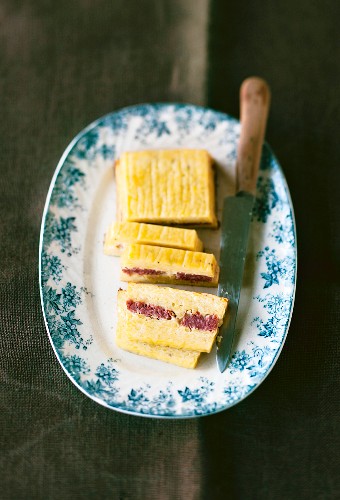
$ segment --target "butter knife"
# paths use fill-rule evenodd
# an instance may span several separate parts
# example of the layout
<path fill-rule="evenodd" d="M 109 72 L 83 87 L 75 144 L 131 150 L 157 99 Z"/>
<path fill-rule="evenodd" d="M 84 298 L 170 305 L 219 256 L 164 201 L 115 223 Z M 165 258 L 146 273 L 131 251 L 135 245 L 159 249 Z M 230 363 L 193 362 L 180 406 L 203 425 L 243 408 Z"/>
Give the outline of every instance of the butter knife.
<path fill-rule="evenodd" d="M 222 217 L 220 249 L 220 274 L 217 295 L 229 299 L 225 321 L 220 329 L 217 341 L 217 363 L 221 373 L 225 370 L 229 362 L 235 335 L 235 327 L 243 278 L 253 206 L 255 201 L 256 185 L 270 102 L 270 91 L 268 85 L 263 79 L 256 77 L 250 77 L 243 82 L 240 89 L 240 110 L 241 130 L 237 153 L 236 172 L 236 195 L 224 198 Z"/>

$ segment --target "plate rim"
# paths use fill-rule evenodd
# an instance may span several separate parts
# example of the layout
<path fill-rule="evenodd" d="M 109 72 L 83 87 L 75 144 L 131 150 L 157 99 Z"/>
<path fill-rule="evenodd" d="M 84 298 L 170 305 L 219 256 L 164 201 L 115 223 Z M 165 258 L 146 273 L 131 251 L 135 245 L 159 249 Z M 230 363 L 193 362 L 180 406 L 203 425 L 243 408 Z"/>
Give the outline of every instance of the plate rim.
<path fill-rule="evenodd" d="M 76 134 L 64 150 L 56 166 L 49 186 L 43 211 L 40 229 L 39 246 L 39 282 L 40 300 L 45 326 L 49 340 L 60 366 L 74 385 L 86 396 L 102 406 L 111 410 L 138 417 L 175 420 L 180 419 L 188 419 L 206 417 L 222 412 L 231 408 L 242 402 L 250 395 L 261 385 L 271 372 L 277 361 L 281 353 L 286 341 L 290 327 L 295 303 L 296 292 L 298 259 L 297 242 L 296 221 L 293 203 L 288 185 L 283 169 L 276 156 L 269 144 L 264 140 L 264 144 L 269 150 L 274 159 L 282 180 L 284 190 L 288 200 L 291 213 L 294 239 L 294 275 L 293 290 L 291 298 L 288 321 L 279 347 L 265 373 L 259 381 L 252 386 L 250 390 L 238 400 L 234 401 L 222 408 L 219 408 L 213 411 L 201 414 L 162 414 L 143 413 L 137 410 L 129 410 L 115 406 L 109 404 L 86 391 L 71 375 L 62 362 L 51 336 L 46 316 L 43 293 L 42 272 L 42 258 L 44 233 L 46 218 L 50 205 L 51 198 L 57 177 L 69 154 L 80 139 L 88 132 L 97 126 L 107 118 L 113 115 L 124 112 L 132 112 L 142 107 L 150 107 L 155 109 L 159 109 L 167 107 L 182 108 L 189 107 L 205 112 L 209 112 L 232 121 L 236 124 L 241 122 L 237 118 L 224 112 L 205 106 L 198 105 L 186 102 L 146 102 L 123 107 L 105 114 L 93 121 Z"/>

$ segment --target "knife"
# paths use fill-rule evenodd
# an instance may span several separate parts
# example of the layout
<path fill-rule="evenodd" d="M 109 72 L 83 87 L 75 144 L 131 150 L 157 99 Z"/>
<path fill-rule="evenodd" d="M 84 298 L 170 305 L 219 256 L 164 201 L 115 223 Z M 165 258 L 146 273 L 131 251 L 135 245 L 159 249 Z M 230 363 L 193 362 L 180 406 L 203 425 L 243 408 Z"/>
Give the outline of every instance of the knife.
<path fill-rule="evenodd" d="M 228 364 L 232 350 L 235 333 L 235 328 L 247 250 L 252 212 L 255 199 L 256 185 L 260 160 L 270 102 L 270 91 L 268 85 L 262 78 L 252 77 L 243 81 L 240 90 L 240 108 L 241 130 L 237 153 L 236 170 L 236 196 L 225 197 L 223 205 L 220 248 L 220 274 L 218 288 L 218 296 L 228 298 L 227 315 L 218 335 L 217 344 L 217 363 L 221 373 L 225 370 Z"/>

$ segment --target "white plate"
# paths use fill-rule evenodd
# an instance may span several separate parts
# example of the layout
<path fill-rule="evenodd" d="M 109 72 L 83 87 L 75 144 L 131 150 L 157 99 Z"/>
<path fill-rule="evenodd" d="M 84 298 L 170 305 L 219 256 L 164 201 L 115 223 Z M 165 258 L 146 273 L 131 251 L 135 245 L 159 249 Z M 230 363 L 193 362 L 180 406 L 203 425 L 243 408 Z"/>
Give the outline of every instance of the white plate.
<path fill-rule="evenodd" d="M 131 107 L 105 116 L 84 129 L 71 143 L 61 158 L 50 186 L 43 217 L 40 244 L 40 285 L 42 306 L 47 330 L 58 360 L 74 384 L 89 397 L 106 407 L 128 413 L 153 417 L 192 417 L 214 413 L 231 407 L 245 398 L 262 382 L 278 358 L 288 331 L 294 301 L 296 270 L 295 228 L 292 204 L 282 170 L 269 147 L 264 146 L 248 254 L 237 323 L 237 331 L 231 363 L 222 375 L 217 367 L 214 353 L 202 355 L 196 370 L 185 369 L 125 352 L 115 346 L 116 306 L 117 289 L 126 286 L 119 281 L 119 259 L 103 255 L 102 246 L 105 230 L 115 217 L 115 185 L 112 163 L 123 151 L 156 148 L 206 148 L 217 162 L 217 185 L 218 213 L 220 217 L 223 197 L 234 192 L 236 147 L 240 129 L 238 121 L 226 115 L 209 109 L 183 104 L 155 104 Z M 201 230 L 200 235 L 207 249 L 218 254 L 219 230 Z M 199 289 L 215 293 L 212 289 Z"/>

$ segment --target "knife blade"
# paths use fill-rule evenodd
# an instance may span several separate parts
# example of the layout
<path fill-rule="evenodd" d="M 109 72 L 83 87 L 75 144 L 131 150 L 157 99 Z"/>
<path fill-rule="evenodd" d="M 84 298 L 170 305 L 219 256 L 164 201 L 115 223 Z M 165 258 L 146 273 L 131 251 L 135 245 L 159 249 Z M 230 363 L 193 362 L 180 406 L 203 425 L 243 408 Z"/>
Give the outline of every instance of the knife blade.
<path fill-rule="evenodd" d="M 220 329 L 217 344 L 217 363 L 221 373 L 225 370 L 229 362 L 235 336 L 235 329 L 249 238 L 253 206 L 255 201 L 256 185 L 260 160 L 270 102 L 270 91 L 268 85 L 263 79 L 256 77 L 250 77 L 243 82 L 240 89 L 240 100 L 241 132 L 238 145 L 236 167 L 236 195 L 226 197 L 223 204 L 220 249 L 220 275 L 218 287 L 218 296 L 227 298 L 229 302 L 226 316 L 223 324 Z"/>

